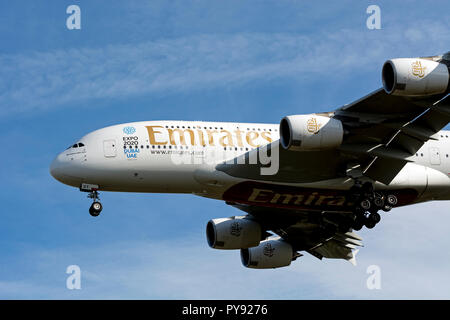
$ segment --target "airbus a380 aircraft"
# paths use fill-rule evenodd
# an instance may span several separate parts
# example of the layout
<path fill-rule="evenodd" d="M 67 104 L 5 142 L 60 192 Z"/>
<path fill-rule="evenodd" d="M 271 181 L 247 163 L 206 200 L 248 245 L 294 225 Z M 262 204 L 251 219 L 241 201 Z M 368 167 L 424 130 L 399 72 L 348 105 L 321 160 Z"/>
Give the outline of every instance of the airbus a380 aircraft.
<path fill-rule="evenodd" d="M 441 56 L 387 60 L 382 69 L 383 87 L 356 101 L 332 112 L 288 116 L 282 119 L 280 125 L 271 124 L 175 121 L 149 121 L 121 124 L 101 129 L 88 134 L 56 157 L 50 167 L 51 174 L 59 181 L 88 193 L 93 202 L 89 211 L 92 216 L 98 216 L 102 208 L 97 191 L 169 193 L 188 193 L 221 200 L 243 211 L 247 215 L 213 219 L 207 223 L 206 235 L 209 246 L 218 249 L 240 249 L 242 263 L 249 268 L 274 268 L 287 266 L 304 251 L 318 258 L 339 258 L 354 261 L 353 250 L 362 245 L 360 237 L 353 232 L 363 227 L 372 228 L 380 221 L 379 211 L 388 211 L 392 208 L 433 200 L 450 200 L 450 132 L 441 130 L 450 120 L 450 52 Z"/>

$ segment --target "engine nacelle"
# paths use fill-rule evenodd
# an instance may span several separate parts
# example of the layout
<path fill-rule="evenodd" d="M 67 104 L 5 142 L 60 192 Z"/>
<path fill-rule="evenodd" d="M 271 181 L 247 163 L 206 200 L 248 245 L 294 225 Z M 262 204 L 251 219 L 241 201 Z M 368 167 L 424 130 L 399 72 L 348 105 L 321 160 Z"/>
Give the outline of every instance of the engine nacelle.
<path fill-rule="evenodd" d="M 382 70 L 382 78 L 384 90 L 389 94 L 403 96 L 424 96 L 444 93 L 449 91 L 450 74 L 449 69 L 445 64 L 435 61 L 427 59 L 415 58 L 400 58 L 386 61 Z"/>
<path fill-rule="evenodd" d="M 225 218 L 213 219 L 208 222 L 206 230 L 207 240 L 210 247 L 217 249 L 238 249 L 254 247 L 260 243 L 262 235 L 262 230 L 260 225 L 258 222 L 242 217 L 236 217 L 232 218 Z"/>
<path fill-rule="evenodd" d="M 342 122 L 336 119 L 324 116 L 313 114 L 308 115 L 293 115 L 284 117 L 280 123 L 280 141 L 283 148 L 295 151 L 309 151 L 329 149 L 335 148 L 341 145 L 344 132 Z"/>
<path fill-rule="evenodd" d="M 241 249 L 241 259 L 242 263 L 245 267 L 257 269 L 263 269 L 284 267 L 290 265 L 292 261 L 294 256 L 294 252 L 292 246 L 288 243 L 282 240 L 272 240 L 268 239 L 263 241 L 256 247 L 245 249 Z"/>

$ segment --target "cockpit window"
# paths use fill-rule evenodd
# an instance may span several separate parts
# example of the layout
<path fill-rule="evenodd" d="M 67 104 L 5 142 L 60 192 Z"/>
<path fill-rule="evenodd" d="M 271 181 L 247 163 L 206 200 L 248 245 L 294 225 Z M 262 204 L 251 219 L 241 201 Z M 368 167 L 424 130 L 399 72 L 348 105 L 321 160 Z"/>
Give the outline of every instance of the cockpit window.
<path fill-rule="evenodd" d="M 66 150 L 70 149 L 71 148 L 75 148 L 82 147 L 86 146 L 82 143 L 78 143 L 76 144 L 75 144 L 71 146 L 69 146 Z"/>

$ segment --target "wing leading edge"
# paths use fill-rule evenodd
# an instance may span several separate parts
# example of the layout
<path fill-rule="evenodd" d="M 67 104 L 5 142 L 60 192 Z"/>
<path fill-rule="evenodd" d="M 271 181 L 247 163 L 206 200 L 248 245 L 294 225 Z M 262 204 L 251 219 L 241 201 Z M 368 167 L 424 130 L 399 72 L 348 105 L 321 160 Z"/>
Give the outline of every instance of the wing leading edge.
<path fill-rule="evenodd" d="M 450 99 L 448 95 L 440 95 L 423 98 L 411 98 L 388 95 L 382 88 L 356 102 L 335 111 L 334 117 L 342 122 L 347 131 L 345 139 L 339 149 L 344 157 L 353 155 L 355 162 L 360 164 L 364 176 L 388 185 L 408 161 L 409 157 L 413 156 L 423 145 L 427 140 L 435 139 L 435 134 L 450 122 Z"/>

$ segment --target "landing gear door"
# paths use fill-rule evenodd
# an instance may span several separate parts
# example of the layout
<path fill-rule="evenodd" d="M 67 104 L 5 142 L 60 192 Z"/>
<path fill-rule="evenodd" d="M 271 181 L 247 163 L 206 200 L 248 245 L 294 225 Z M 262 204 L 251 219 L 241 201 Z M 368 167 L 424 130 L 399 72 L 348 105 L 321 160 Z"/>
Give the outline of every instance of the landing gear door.
<path fill-rule="evenodd" d="M 429 148 L 430 158 L 430 163 L 433 165 L 440 165 L 441 161 L 440 160 L 440 156 L 439 149 L 435 147 L 431 147 Z"/>
<path fill-rule="evenodd" d="M 108 140 L 104 140 L 103 145 L 104 152 L 104 156 L 108 158 L 115 157 L 116 157 L 117 152 L 116 151 L 116 140 L 112 139 Z"/>

